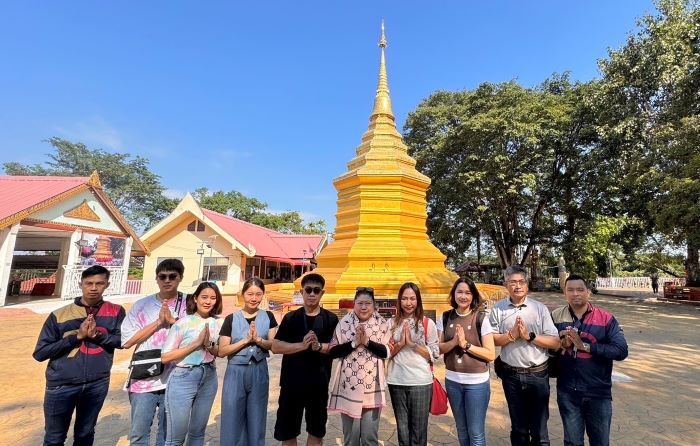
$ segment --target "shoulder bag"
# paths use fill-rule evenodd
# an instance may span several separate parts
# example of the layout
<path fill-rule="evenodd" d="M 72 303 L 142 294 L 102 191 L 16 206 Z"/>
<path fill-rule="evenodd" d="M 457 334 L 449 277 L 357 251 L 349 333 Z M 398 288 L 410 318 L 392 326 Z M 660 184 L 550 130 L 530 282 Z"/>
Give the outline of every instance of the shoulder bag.
<path fill-rule="evenodd" d="M 430 361 L 430 370 L 433 375 L 432 390 L 432 396 L 430 408 L 430 413 L 433 415 L 442 415 L 446 413 L 448 408 L 448 400 L 446 392 L 439 380 L 433 374 L 433 365 Z M 426 344 L 427 346 L 428 332 L 427 334 L 428 320 L 425 316 L 423 319 L 423 324 Z"/>
<path fill-rule="evenodd" d="M 134 352 L 129 366 L 130 371 L 128 380 L 134 379 L 138 380 L 142 379 L 146 379 L 158 376 L 162 374 L 164 370 L 164 365 L 161 360 L 161 349 L 150 349 L 148 350 Z M 179 314 L 182 302 L 186 297 L 185 293 L 181 293 L 176 303 L 175 312 L 177 318 Z"/>

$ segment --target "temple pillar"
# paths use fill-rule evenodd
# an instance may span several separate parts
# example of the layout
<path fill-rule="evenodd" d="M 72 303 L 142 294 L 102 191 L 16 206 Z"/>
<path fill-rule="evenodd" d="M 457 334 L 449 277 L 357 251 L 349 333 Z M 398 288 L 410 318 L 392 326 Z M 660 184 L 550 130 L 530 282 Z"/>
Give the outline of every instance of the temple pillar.
<path fill-rule="evenodd" d="M 16 238 L 20 228 L 20 224 L 17 223 L 0 231 L 0 306 L 4 306 L 8 291 L 9 285 L 9 279 L 11 270 Z"/>
<path fill-rule="evenodd" d="M 59 268 L 61 272 L 61 284 L 59 297 L 63 299 L 69 299 L 73 297 L 78 297 L 72 295 L 71 290 L 75 286 L 70 282 L 76 278 L 71 273 L 73 269 L 79 262 L 79 242 L 82 238 L 82 230 L 77 229 L 71 234 L 66 251 L 65 261 L 59 264 Z M 61 258 L 63 258 L 63 249 L 62 251 Z M 56 289 L 59 289 L 57 282 Z"/>

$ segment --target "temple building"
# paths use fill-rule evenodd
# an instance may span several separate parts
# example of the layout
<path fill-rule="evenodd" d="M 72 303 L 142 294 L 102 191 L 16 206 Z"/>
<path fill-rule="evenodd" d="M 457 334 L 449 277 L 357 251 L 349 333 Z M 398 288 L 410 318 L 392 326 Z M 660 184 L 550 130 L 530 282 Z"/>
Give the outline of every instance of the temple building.
<path fill-rule="evenodd" d="M 188 192 L 173 212 L 144 234 L 142 239 L 149 252 L 144 264 L 144 278 L 141 292 L 150 293 L 157 291 L 155 280 L 155 268 L 162 260 L 168 258 L 179 258 L 185 266 L 185 273 L 179 289 L 190 293 L 203 281 L 217 282 L 223 294 L 235 294 L 239 292 L 243 281 L 252 276 L 260 277 L 266 284 L 289 283 L 314 267 L 317 255 L 326 244 L 326 235 L 309 235 L 285 234 L 200 207 L 196 200 Z"/>
<path fill-rule="evenodd" d="M 426 227 L 427 211 L 426 192 L 432 181 L 416 169 L 416 161 L 408 155 L 406 146 L 397 130 L 390 97 L 385 58 L 386 42 L 383 23 L 380 44 L 379 79 L 368 128 L 356 150 L 356 155 L 348 164 L 348 171 L 333 180 L 338 196 L 334 241 L 317 258 L 318 268 L 315 272 L 322 274 L 327 282 L 323 303 L 326 308 L 338 308 L 340 300 L 353 297 L 357 286 L 374 287 L 377 299 L 396 300 L 398 290 L 404 282 L 410 281 L 419 285 L 425 305 L 435 310 L 446 307 L 449 290 L 458 276 L 445 267 L 446 257 L 429 240 Z M 497 286 L 479 284 L 479 290 L 490 296 L 502 295 L 504 288 Z"/>
<path fill-rule="evenodd" d="M 124 293 L 131 256 L 143 256 L 148 252 L 139 238 L 103 190 L 97 172 L 88 177 L 26 176 L 0 176 L 0 306 L 15 301 L 22 301 L 40 296 L 70 299 L 81 295 L 79 284 L 82 271 L 92 265 L 103 265 L 111 272 L 110 285 L 104 295 L 116 295 Z"/>

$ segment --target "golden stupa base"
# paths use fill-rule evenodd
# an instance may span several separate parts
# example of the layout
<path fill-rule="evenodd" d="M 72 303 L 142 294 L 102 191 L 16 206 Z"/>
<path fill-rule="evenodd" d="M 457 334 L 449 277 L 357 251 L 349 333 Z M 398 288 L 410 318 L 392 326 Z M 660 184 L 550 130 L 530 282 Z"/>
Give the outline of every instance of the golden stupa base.
<path fill-rule="evenodd" d="M 299 292 L 298 286 L 292 283 L 266 284 L 266 297 L 269 302 L 274 302 L 276 307 L 280 305 L 288 307 L 293 304 L 294 294 Z M 449 298 L 451 286 L 438 293 L 422 293 L 423 306 L 425 310 L 431 310 L 438 314 L 450 309 Z M 497 301 L 507 296 L 507 291 L 505 287 L 496 285 L 477 283 L 477 287 L 483 300 L 488 302 L 489 309 Z M 334 310 L 339 309 L 341 300 L 354 299 L 355 287 L 351 291 L 344 293 L 325 293 L 322 299 L 322 305 L 325 309 Z M 406 281 L 397 281 L 396 285 L 390 289 L 386 288 L 382 289 L 377 288 L 375 292 L 375 298 L 382 300 L 397 300 L 399 287 Z M 372 284 L 365 281 L 362 286 L 371 286 Z"/>

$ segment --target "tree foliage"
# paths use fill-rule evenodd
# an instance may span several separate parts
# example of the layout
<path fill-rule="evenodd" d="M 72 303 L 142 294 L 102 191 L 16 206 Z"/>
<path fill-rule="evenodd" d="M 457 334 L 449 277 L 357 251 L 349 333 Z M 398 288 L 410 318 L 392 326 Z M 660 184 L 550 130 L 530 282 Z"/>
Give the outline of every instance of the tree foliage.
<path fill-rule="evenodd" d="M 581 202 L 571 206 L 581 196 L 566 196 L 578 186 L 571 172 L 579 172 L 595 137 L 590 119 L 580 99 L 588 85 L 569 82 L 568 75 L 555 75 L 537 88 L 525 88 L 514 82 L 498 84 L 484 83 L 473 91 L 451 92 L 438 92 L 421 103 L 407 118 L 405 134 L 411 153 L 418 160 L 418 168 L 433 180 L 428 196 L 429 210 L 428 225 L 431 237 L 448 256 L 457 256 L 468 248 L 469 241 L 483 232 L 492 242 L 502 266 L 525 263 L 536 245 L 557 243 L 561 236 L 562 223 L 567 220 L 560 214 L 574 208 L 579 210 Z"/>
<path fill-rule="evenodd" d="M 236 191 L 219 191 L 211 192 L 206 188 L 200 188 L 194 191 L 193 196 L 202 207 L 284 233 L 317 234 L 326 234 L 325 222 L 321 220 L 305 223 L 298 211 L 288 211 L 280 213 L 274 213 L 267 210 L 267 204 L 255 198 L 250 198 Z"/>
<path fill-rule="evenodd" d="M 48 141 L 56 151 L 47 155 L 51 160 L 43 164 L 25 165 L 14 162 L 4 163 L 3 168 L 8 175 L 21 175 L 88 176 L 97 171 L 104 189 L 128 222 L 138 230 L 150 227 L 173 210 L 177 203 L 163 195 L 165 189 L 160 182 L 160 177 L 151 171 L 148 160 L 139 156 L 134 157 L 127 153 L 110 153 L 100 149 L 91 149 L 80 143 L 74 143 L 53 136 Z"/>
<path fill-rule="evenodd" d="M 605 142 L 606 158 L 611 160 L 610 168 L 620 180 L 620 187 L 627 200 L 626 204 L 632 213 L 679 244 L 684 242 L 687 248 L 686 272 L 690 283 L 700 284 L 700 269 L 698 265 L 698 251 L 700 247 L 700 103 L 700 9 L 695 1 L 662 0 L 657 3 L 658 14 L 645 16 L 639 20 L 637 33 L 630 36 L 622 48 L 610 51 L 609 57 L 599 63 L 603 74 L 602 87 L 598 100 L 598 106 L 602 113 L 600 132 Z"/>
<path fill-rule="evenodd" d="M 160 177 L 151 171 L 149 161 L 145 158 L 124 153 L 110 153 L 100 149 L 91 149 L 81 143 L 74 143 L 53 136 L 48 141 L 56 151 L 47 155 L 51 161 L 42 164 L 26 165 L 15 162 L 8 162 L 3 165 L 5 171 L 8 175 L 69 176 L 89 176 L 92 172 L 97 171 L 105 191 L 132 226 L 139 230 L 147 229 L 169 214 L 175 207 L 179 200 L 164 196 L 165 187 L 161 185 Z M 203 207 L 285 233 L 326 233 L 325 221 L 320 220 L 305 224 L 299 213 L 295 211 L 272 213 L 267 210 L 267 204 L 234 191 L 228 192 L 219 191 L 211 193 L 204 187 L 194 191 L 194 196 Z"/>

